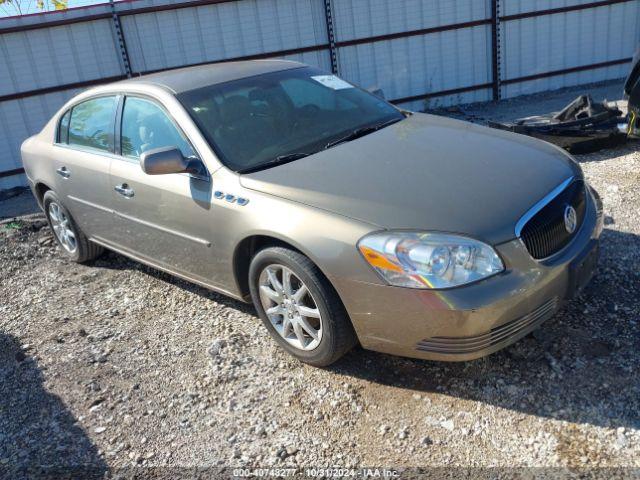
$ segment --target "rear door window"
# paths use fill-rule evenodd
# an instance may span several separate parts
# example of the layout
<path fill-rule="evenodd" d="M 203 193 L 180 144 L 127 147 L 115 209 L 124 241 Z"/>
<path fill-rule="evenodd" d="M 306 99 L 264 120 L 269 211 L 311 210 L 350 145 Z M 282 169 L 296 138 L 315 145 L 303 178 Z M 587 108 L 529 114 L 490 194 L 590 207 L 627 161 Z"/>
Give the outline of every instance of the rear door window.
<path fill-rule="evenodd" d="M 114 130 L 113 125 L 117 101 L 116 96 L 109 96 L 92 99 L 79 104 L 73 107 L 69 123 L 68 134 L 68 144 L 98 150 L 112 152 L 114 143 Z"/>

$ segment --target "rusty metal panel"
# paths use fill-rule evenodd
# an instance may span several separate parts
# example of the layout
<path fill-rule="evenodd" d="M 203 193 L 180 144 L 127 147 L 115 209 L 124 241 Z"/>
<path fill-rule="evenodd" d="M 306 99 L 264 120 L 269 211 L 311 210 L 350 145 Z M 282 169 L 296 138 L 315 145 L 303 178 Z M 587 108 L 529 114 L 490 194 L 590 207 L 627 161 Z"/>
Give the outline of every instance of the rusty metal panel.
<path fill-rule="evenodd" d="M 556 9 L 566 7 L 570 7 L 578 5 L 584 5 L 592 3 L 597 0 L 500 0 L 500 8 L 502 16 L 516 15 L 531 12 L 535 12 L 552 9 Z"/>

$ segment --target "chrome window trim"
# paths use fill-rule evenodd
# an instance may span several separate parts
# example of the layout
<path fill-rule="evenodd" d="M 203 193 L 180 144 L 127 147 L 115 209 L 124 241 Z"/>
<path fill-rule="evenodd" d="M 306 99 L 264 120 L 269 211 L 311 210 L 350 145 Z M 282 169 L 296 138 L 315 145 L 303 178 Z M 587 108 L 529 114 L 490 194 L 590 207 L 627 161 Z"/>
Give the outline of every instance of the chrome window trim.
<path fill-rule="evenodd" d="M 112 159 L 116 159 L 119 157 L 112 152 L 107 151 L 79 145 L 71 144 L 54 143 L 53 146 L 55 147 L 67 149 L 81 152 L 101 156 L 106 157 Z"/>
<path fill-rule="evenodd" d="M 555 188 L 532 206 L 517 222 L 515 228 L 515 234 L 517 238 L 521 238 L 521 233 L 524 227 L 527 223 L 532 218 L 563 191 L 565 190 L 570 183 L 574 181 L 575 176 L 571 176 Z"/>

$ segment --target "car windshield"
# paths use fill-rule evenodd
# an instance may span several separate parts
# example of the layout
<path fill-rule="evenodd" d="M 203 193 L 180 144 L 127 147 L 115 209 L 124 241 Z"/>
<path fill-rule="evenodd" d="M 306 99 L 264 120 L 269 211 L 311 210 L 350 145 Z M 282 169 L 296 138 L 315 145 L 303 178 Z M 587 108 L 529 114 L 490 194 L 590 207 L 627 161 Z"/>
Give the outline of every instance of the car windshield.
<path fill-rule="evenodd" d="M 365 135 L 404 118 L 400 111 L 385 101 L 332 75 L 310 67 L 302 67 L 240 79 L 180 93 L 177 97 L 187 109 L 217 154 L 228 167 L 237 172 L 251 172 L 298 159 L 336 145 Z"/>

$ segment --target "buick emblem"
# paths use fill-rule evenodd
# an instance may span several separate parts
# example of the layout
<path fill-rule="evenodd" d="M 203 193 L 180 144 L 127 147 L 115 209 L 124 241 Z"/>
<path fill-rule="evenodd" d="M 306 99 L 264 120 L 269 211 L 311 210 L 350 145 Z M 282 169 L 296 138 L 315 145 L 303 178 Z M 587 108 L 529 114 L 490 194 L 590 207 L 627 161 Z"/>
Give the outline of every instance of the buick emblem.
<path fill-rule="evenodd" d="M 571 234 L 576 230 L 577 224 L 577 215 L 575 209 L 570 205 L 566 205 L 564 212 L 564 223 L 566 231 Z"/>

